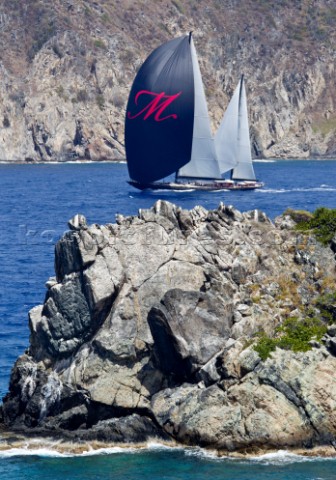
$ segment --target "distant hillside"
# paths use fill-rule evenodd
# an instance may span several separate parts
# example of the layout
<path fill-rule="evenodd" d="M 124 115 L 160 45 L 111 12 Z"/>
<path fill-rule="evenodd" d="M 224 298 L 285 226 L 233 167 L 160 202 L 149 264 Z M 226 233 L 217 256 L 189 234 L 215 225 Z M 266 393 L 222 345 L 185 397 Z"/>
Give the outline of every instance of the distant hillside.
<path fill-rule="evenodd" d="M 336 44 L 336 6 L 334 0 L 167 0 L 56 0 L 52 2 L 44 0 L 2 0 L 0 10 L 0 160 L 40 161 L 80 159 L 116 159 L 124 157 L 123 139 L 124 111 L 131 83 L 139 66 L 150 51 L 164 41 L 192 30 L 198 52 L 214 129 L 216 128 L 241 73 L 246 76 L 254 157 L 336 157 L 336 82 L 335 78 Z"/>

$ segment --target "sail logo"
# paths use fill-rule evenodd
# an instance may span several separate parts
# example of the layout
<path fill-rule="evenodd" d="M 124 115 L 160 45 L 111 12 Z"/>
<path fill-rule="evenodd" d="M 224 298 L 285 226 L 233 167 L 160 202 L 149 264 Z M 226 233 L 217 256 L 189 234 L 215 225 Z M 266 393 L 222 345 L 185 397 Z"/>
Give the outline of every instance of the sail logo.
<path fill-rule="evenodd" d="M 174 113 L 164 116 L 162 116 L 169 105 L 170 105 L 180 96 L 182 92 L 172 95 L 166 95 L 165 92 L 157 93 L 145 90 L 141 90 L 136 94 L 135 99 L 135 104 L 138 105 L 140 96 L 142 101 L 144 100 L 144 96 L 147 96 L 148 102 L 140 111 L 134 114 L 128 111 L 127 115 L 128 119 L 132 120 L 138 117 L 143 116 L 143 121 L 153 117 L 156 122 L 160 122 L 166 120 L 170 118 L 177 119 L 178 115 Z"/>

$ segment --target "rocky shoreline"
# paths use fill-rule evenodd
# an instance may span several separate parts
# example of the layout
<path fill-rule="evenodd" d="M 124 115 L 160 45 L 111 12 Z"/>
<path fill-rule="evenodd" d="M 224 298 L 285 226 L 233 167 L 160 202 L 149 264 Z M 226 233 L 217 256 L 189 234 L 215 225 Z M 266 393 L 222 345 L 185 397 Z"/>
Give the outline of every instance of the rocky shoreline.
<path fill-rule="evenodd" d="M 278 450 L 266 448 L 264 449 L 256 447 L 243 451 L 217 450 L 209 448 L 204 448 L 180 444 L 171 440 L 159 440 L 155 437 L 145 442 L 136 443 L 132 442 L 122 443 L 114 443 L 94 441 L 89 442 L 85 441 L 75 442 L 71 440 L 64 439 L 60 439 L 56 437 L 40 437 L 37 435 L 13 435 L 13 433 L 0 434 L 0 454 L 4 452 L 17 451 L 31 452 L 32 455 L 44 451 L 48 450 L 50 455 L 55 454 L 74 456 L 91 454 L 92 455 L 114 453 L 117 448 L 120 453 L 126 452 L 157 450 L 163 449 L 193 451 L 196 449 L 206 457 L 219 458 L 236 459 L 236 460 L 269 458 L 271 456 L 276 460 L 277 456 L 294 457 L 301 460 L 305 458 L 310 459 L 316 458 L 321 459 L 334 459 L 336 456 L 336 452 L 334 447 L 326 445 L 303 449 L 304 448 L 292 448 Z"/>
<path fill-rule="evenodd" d="M 0 160 L 0 165 L 37 165 L 60 164 L 90 164 L 94 163 L 107 164 L 126 164 L 127 160 L 122 158 L 120 159 L 114 159 L 109 160 L 105 159 L 98 159 L 94 160 L 88 159 L 77 159 L 64 161 L 62 160 L 49 161 L 37 160 L 32 161 L 8 160 Z M 291 157 L 265 158 L 261 157 L 254 160 L 260 162 L 267 161 L 265 162 L 288 161 L 336 161 L 335 155 L 330 156 L 312 156 L 308 158 L 297 157 L 289 156 Z"/>
<path fill-rule="evenodd" d="M 108 442 L 96 440 L 91 441 L 67 439 L 66 437 L 51 436 L 40 436 L 34 433 L 22 435 L 11 432 L 4 432 L 0 430 L 0 453 L 21 450 L 32 454 L 37 454 L 41 450 L 50 452 L 50 455 L 55 454 L 67 455 L 72 456 L 92 454 L 92 455 L 113 453 L 117 449 L 120 453 L 132 451 L 144 451 L 165 449 L 176 450 L 195 451 L 196 449 L 206 457 L 235 459 L 239 460 L 265 458 L 271 456 L 275 459 L 279 456 L 294 457 L 298 459 L 311 459 L 315 458 L 324 459 L 332 459 L 336 458 L 336 449 L 330 445 L 324 445 L 307 448 L 295 448 L 291 447 L 284 449 L 278 449 L 255 447 L 235 451 L 194 446 L 190 446 L 179 443 L 171 439 L 167 440 L 159 439 L 157 437 L 149 438 L 143 442 Z"/>
<path fill-rule="evenodd" d="M 256 210 L 244 213 L 222 204 L 216 210 L 208 211 L 201 206 L 188 211 L 160 200 L 151 208 L 131 217 L 117 216 L 115 224 L 88 226 L 84 217 L 79 214 L 69 222 L 70 229 L 55 246 L 55 277 L 48 280 L 45 304 L 33 308 L 29 315 L 30 347 L 17 361 L 12 371 L 9 392 L 4 399 L 1 414 L 2 431 L 14 436 L 53 438 L 65 442 L 112 445 L 142 445 L 152 439 L 188 446 L 196 446 L 217 451 L 250 454 L 281 449 L 306 452 L 334 452 L 336 429 L 336 341 L 335 310 L 332 305 L 322 333 L 307 338 L 306 351 L 290 348 L 277 348 L 265 356 L 260 349 L 261 341 L 279 335 L 284 324 L 303 326 L 306 318 L 315 319 L 321 314 L 321 295 L 332 294 L 335 288 L 335 248 L 321 245 L 312 234 L 297 232 L 293 218 L 285 214 L 273 222 L 263 213 Z"/>
<path fill-rule="evenodd" d="M 0 160 L 0 165 L 41 165 L 62 164 L 91 164 L 95 163 L 108 164 L 112 163 L 113 164 L 127 163 L 126 159 L 110 160 L 106 160 L 104 159 L 100 160 L 80 159 L 75 160 L 63 161 L 60 160 L 52 161 L 45 162 L 47 161 L 21 161 L 17 160 L 11 161 Z"/>

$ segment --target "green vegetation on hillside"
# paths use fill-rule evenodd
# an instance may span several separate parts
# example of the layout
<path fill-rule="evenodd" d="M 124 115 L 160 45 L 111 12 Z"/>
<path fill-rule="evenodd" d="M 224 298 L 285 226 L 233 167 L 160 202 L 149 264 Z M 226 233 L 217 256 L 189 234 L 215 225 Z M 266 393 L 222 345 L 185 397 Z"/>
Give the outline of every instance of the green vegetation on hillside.
<path fill-rule="evenodd" d="M 336 119 L 335 117 L 331 117 L 327 119 L 324 119 L 318 122 L 316 121 L 312 124 L 312 128 L 314 133 L 319 133 L 323 135 L 324 137 L 330 134 L 331 133 L 336 131 Z"/>
<path fill-rule="evenodd" d="M 281 326 L 276 329 L 274 337 L 269 337 L 263 332 L 257 335 L 259 338 L 254 348 L 259 354 L 262 360 L 266 360 L 275 349 L 279 348 L 296 352 L 304 352 L 309 350 L 313 347 L 310 342 L 313 340 L 320 342 L 323 336 L 327 331 L 328 326 L 336 321 L 336 291 L 324 294 L 315 299 L 314 307 L 307 310 L 305 319 L 301 319 L 294 317 L 287 318 Z"/>
<path fill-rule="evenodd" d="M 322 244 L 327 245 L 331 242 L 336 233 L 336 209 L 330 209 L 323 207 L 319 207 L 321 208 L 316 209 L 310 219 L 298 223 L 297 228 L 299 230 L 306 231 L 310 230 Z"/>
<path fill-rule="evenodd" d="M 312 340 L 320 341 L 327 330 L 327 325 L 336 321 L 336 291 L 330 291 L 328 287 L 324 294 L 320 296 L 315 300 L 314 305 L 318 312 L 316 316 L 316 310 L 313 308 L 306 312 L 307 316 L 303 319 L 299 319 L 295 317 L 286 319 L 282 326 L 277 329 L 274 337 L 269 337 L 262 333 L 259 335 L 259 339 L 254 348 L 263 360 L 267 359 L 270 355 L 277 347 L 287 350 L 291 350 L 295 352 L 302 351 L 307 351 L 312 348 L 310 342 Z M 329 209 L 321 206 L 312 213 L 304 210 L 297 210 L 287 209 L 285 214 L 290 215 L 293 220 L 297 222 L 296 229 L 303 232 L 313 233 L 320 242 L 324 245 L 329 245 L 336 234 L 336 209 Z M 290 284 L 286 284 L 285 295 L 289 296 Z"/>
<path fill-rule="evenodd" d="M 309 350 L 313 347 L 308 343 L 312 340 L 320 341 L 325 333 L 327 332 L 327 326 L 320 319 L 315 317 L 302 320 L 295 317 L 287 319 L 282 326 L 277 329 L 275 338 L 271 338 L 261 333 L 258 342 L 254 347 L 262 360 L 266 360 L 277 347 L 286 350 L 290 350 L 296 352 L 304 352 Z"/>
<path fill-rule="evenodd" d="M 293 220 L 297 222 L 296 229 L 303 232 L 312 232 L 323 245 L 329 245 L 336 234 L 336 209 L 331 209 L 324 207 L 319 207 L 312 213 L 302 210 L 297 210 L 287 209 L 285 214 L 290 215 Z"/>
<path fill-rule="evenodd" d="M 289 208 L 288 207 L 284 213 L 284 215 L 289 215 L 296 223 L 300 223 L 310 221 L 310 220 L 313 216 L 314 215 L 310 212 L 305 210 L 296 210 Z"/>
<path fill-rule="evenodd" d="M 332 323 L 336 321 L 336 291 L 331 293 L 326 293 L 322 295 L 316 300 L 315 305 L 319 309 L 321 317 L 325 322 Z"/>
<path fill-rule="evenodd" d="M 100 39 L 96 39 L 94 42 L 94 46 L 97 48 L 102 49 L 106 49 L 106 44 Z"/>
<path fill-rule="evenodd" d="M 336 322 L 336 291 L 334 291 L 334 284 L 328 285 L 327 276 L 324 288 L 324 293 L 315 299 L 313 307 L 306 310 L 306 316 L 303 320 L 296 317 L 287 318 L 281 326 L 276 329 L 274 337 L 269 337 L 263 332 L 258 335 L 259 337 L 254 349 L 258 352 L 262 360 L 266 360 L 275 349 L 279 348 L 296 352 L 310 350 L 312 347 L 310 341 L 315 340 L 319 342 L 327 331 L 327 325 Z M 329 245 L 336 234 L 336 209 L 329 209 L 321 206 L 312 213 L 304 210 L 297 210 L 287 209 L 285 214 L 290 215 L 293 220 L 297 223 L 296 229 L 303 232 L 308 232 L 314 234 L 319 241 L 324 245 Z M 297 291 L 291 283 L 287 281 L 282 284 L 279 279 L 280 291 L 278 298 L 283 298 L 290 297 L 294 300 L 297 295 Z"/>

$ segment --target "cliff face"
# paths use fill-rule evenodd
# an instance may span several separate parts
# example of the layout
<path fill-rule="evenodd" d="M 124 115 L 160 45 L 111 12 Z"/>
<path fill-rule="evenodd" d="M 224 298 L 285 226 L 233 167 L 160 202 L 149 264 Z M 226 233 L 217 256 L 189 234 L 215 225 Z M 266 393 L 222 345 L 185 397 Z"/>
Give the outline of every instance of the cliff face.
<path fill-rule="evenodd" d="M 3 425 L 10 431 L 59 436 L 76 440 L 142 441 L 154 436 L 173 439 L 186 444 L 206 446 L 226 450 L 299 446 L 333 443 L 336 432 L 336 389 L 334 372 L 336 367 L 336 327 L 331 325 L 321 341 L 311 340 L 312 349 L 304 352 L 276 349 L 266 361 L 253 347 L 258 341 L 254 334 L 261 331 L 271 336 L 286 318 L 300 319 L 312 310 L 315 298 L 335 284 L 335 263 L 333 250 L 321 246 L 314 238 L 296 233 L 290 217 L 279 217 L 275 225 L 260 211 L 242 213 L 221 204 L 215 212 L 196 207 L 189 212 L 166 202 L 158 201 L 151 210 L 140 210 L 138 217 L 117 217 L 117 224 L 87 226 L 84 218 L 78 215 L 70 223 L 71 230 L 56 244 L 55 259 L 56 277 L 48 281 L 45 303 L 30 312 L 30 345 L 26 353 L 18 359 L 12 373 L 9 392 L 3 403 Z"/>
<path fill-rule="evenodd" d="M 0 56 L 0 160 L 41 161 L 83 159 L 119 159 L 124 157 L 123 135 L 125 106 L 132 81 L 140 64 L 154 48 L 166 40 L 193 30 L 214 128 L 216 128 L 241 74 L 245 74 L 247 83 L 254 157 L 284 157 L 335 156 L 336 149 L 335 82 L 335 23 L 336 11 L 333 0 L 267 2 L 263 0 L 186 1 L 118 1 L 93 2 L 87 0 L 25 1 L 3 0 L 0 9 L 0 36 L 3 47 Z"/>

